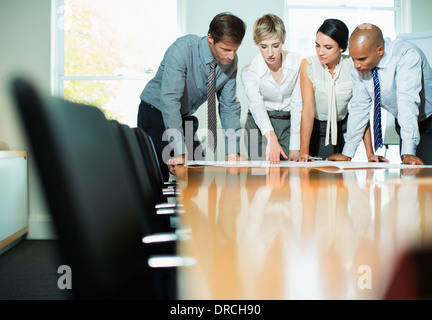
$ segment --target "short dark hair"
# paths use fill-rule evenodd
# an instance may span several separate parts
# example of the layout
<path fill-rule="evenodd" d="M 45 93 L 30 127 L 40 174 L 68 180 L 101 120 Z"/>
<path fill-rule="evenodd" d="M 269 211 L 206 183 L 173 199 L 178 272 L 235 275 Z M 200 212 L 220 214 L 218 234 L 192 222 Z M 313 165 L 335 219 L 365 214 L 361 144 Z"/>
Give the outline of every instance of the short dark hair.
<path fill-rule="evenodd" d="M 348 28 L 345 23 L 340 20 L 336 19 L 326 19 L 323 23 L 319 28 L 317 32 L 320 32 L 328 36 L 338 43 L 339 47 L 343 49 L 344 52 L 347 49 L 348 45 L 349 32 Z"/>
<path fill-rule="evenodd" d="M 215 16 L 211 22 L 209 28 L 208 32 L 212 37 L 214 39 L 214 43 L 216 43 L 223 40 L 224 36 L 229 37 L 229 39 L 224 40 L 230 42 L 237 44 L 241 44 L 245 34 L 246 29 L 246 25 L 241 19 L 234 15 L 228 12 L 224 12 Z"/>

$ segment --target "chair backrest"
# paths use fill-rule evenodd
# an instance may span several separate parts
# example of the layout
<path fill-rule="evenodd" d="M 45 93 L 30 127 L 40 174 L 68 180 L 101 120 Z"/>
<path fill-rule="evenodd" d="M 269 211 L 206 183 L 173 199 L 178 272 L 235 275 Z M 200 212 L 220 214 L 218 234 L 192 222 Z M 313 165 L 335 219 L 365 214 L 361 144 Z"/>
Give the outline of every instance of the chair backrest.
<path fill-rule="evenodd" d="M 141 148 L 145 162 L 146 167 L 149 174 L 152 185 L 158 193 L 158 203 L 166 202 L 167 198 L 163 194 L 162 190 L 164 186 L 162 171 L 160 167 L 156 152 L 151 138 L 145 131 L 138 127 L 133 128 L 138 139 L 138 142 Z"/>
<path fill-rule="evenodd" d="M 127 157 L 128 163 L 133 171 L 133 178 L 139 194 L 139 199 L 142 203 L 143 211 L 143 218 L 149 227 L 148 227 L 145 235 L 150 235 L 156 233 L 172 231 L 169 218 L 168 216 L 160 215 L 156 214 L 155 206 L 158 204 L 159 192 L 154 187 L 151 182 L 150 176 L 146 166 L 144 157 L 136 135 L 134 129 L 125 124 L 121 124 L 114 120 L 109 120 L 110 124 L 114 130 L 118 133 L 121 138 L 123 149 Z"/>
<path fill-rule="evenodd" d="M 13 84 L 13 91 L 30 145 L 30 149 L 36 163 L 63 254 L 72 271 L 73 291 L 78 299 L 120 298 L 158 298 L 157 288 L 154 282 L 154 271 L 148 266 L 149 250 L 141 241 L 143 233 L 141 218 L 135 192 L 130 181 L 131 172 L 127 167 L 117 140 L 102 112 L 98 108 L 73 103 L 57 98 L 42 97 L 32 85 L 24 80 L 16 79 Z"/>

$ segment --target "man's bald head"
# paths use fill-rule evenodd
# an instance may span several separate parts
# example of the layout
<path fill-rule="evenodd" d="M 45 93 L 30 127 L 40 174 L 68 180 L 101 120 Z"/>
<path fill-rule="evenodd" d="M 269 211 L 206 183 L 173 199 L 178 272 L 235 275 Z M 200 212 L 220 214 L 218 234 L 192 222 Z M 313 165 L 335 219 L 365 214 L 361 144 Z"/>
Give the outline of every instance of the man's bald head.
<path fill-rule="evenodd" d="M 367 45 L 375 49 L 379 46 L 384 45 L 384 41 L 382 32 L 379 27 L 372 24 L 364 23 L 356 28 L 352 33 L 349 42 L 355 45 Z"/>
<path fill-rule="evenodd" d="M 349 40 L 349 52 L 353 60 L 355 66 L 358 71 L 362 73 L 366 73 L 376 66 L 381 59 L 384 53 L 384 39 L 380 28 L 372 24 L 365 23 L 358 26 L 352 33 Z"/>

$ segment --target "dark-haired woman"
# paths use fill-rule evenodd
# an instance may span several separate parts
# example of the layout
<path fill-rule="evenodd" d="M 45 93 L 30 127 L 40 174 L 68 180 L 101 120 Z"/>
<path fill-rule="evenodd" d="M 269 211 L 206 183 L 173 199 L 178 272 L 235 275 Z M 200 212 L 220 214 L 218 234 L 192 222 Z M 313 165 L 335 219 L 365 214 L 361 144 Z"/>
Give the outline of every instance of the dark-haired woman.
<path fill-rule="evenodd" d="M 319 157 L 325 159 L 331 155 L 342 151 L 344 144 L 344 134 L 347 128 L 348 106 L 352 97 L 351 62 L 350 56 L 342 54 L 347 49 L 349 33 L 347 26 L 342 21 L 335 19 L 326 19 L 317 31 L 315 45 L 316 55 L 308 57 L 302 61 L 300 69 L 300 82 L 303 104 L 300 135 L 300 161 L 305 162 L 310 161 L 312 157 Z M 365 145 L 368 158 L 374 156 L 370 136 L 370 130 L 368 126 L 364 138 Z"/>

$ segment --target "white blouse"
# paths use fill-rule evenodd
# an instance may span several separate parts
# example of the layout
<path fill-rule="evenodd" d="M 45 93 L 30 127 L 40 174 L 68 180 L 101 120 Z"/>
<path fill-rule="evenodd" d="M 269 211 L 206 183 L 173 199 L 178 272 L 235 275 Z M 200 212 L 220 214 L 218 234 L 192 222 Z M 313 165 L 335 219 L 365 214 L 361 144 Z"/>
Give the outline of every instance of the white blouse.
<path fill-rule="evenodd" d="M 247 65 L 242 69 L 241 78 L 249 104 L 249 109 L 258 127 L 263 135 L 267 132 L 273 129 L 267 111 L 275 110 L 280 111 L 290 111 L 291 118 L 290 141 L 290 150 L 299 150 L 300 146 L 300 126 L 302 106 L 302 101 L 300 87 L 299 74 L 300 64 L 302 59 L 301 55 L 284 50 L 282 50 L 282 60 L 283 78 L 279 86 L 275 81 L 261 53 L 260 53 Z"/>
<path fill-rule="evenodd" d="M 351 71 L 352 59 L 347 55 L 341 55 L 341 59 L 339 63 L 335 68 L 334 73 L 334 77 L 332 77 L 328 69 L 327 65 L 321 63 L 316 55 L 306 58 L 308 65 L 307 71 L 310 79 L 313 84 L 315 100 L 315 118 L 321 121 L 327 121 L 326 138 L 325 146 L 329 144 L 330 131 L 332 136 L 331 144 L 337 145 L 337 121 L 342 120 L 346 117 L 349 103 L 352 97 L 352 84 Z"/>

